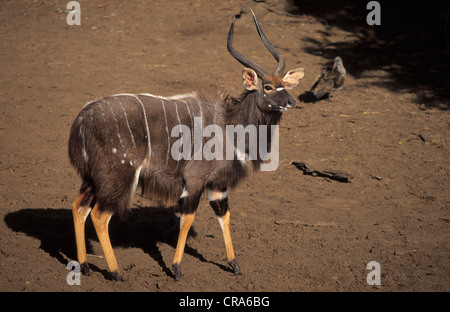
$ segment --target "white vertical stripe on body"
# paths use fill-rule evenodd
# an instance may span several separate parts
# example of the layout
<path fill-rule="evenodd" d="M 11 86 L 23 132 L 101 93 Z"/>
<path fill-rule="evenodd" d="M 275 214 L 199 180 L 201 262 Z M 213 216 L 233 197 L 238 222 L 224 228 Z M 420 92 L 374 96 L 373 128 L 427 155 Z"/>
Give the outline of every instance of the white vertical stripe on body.
<path fill-rule="evenodd" d="M 134 96 L 138 101 L 141 104 L 143 112 L 146 128 L 147 137 L 148 145 L 148 160 L 150 160 L 151 156 L 151 142 L 149 130 L 147 117 L 146 115 L 145 108 L 142 102 L 138 97 L 139 96 L 135 95 Z"/>

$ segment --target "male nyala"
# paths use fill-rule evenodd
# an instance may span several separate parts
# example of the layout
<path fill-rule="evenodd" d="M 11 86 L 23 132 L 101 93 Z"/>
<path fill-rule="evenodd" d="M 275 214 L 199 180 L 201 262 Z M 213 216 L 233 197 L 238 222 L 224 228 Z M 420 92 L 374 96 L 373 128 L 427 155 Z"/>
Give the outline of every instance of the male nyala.
<path fill-rule="evenodd" d="M 183 125 L 194 128 L 194 120 L 200 120 L 203 127 L 214 124 L 225 130 L 226 125 L 257 126 L 267 126 L 270 133 L 271 126 L 279 124 L 283 112 L 295 106 L 295 101 L 287 91 L 297 85 L 304 75 L 304 69 L 300 68 L 289 71 L 282 77 L 285 66 L 283 57 L 265 36 L 253 14 L 256 28 L 262 41 L 279 64 L 271 74 L 232 48 L 234 20 L 231 25 L 228 36 L 227 47 L 230 54 L 243 65 L 242 80 L 246 90 L 239 98 L 211 96 L 196 92 L 168 97 L 164 97 L 147 94 L 118 94 L 106 96 L 85 105 L 73 123 L 68 144 L 68 150 L 71 162 L 83 179 L 78 197 L 72 205 L 78 258 L 83 274 L 89 274 L 84 231 L 86 218 L 90 214 L 110 271 L 114 279 L 121 281 L 122 277 L 113 251 L 108 232 L 109 221 L 114 213 L 123 218 L 129 210 L 132 195 L 139 186 L 143 193 L 154 199 L 178 202 L 181 213 L 179 235 L 173 262 L 175 280 L 181 277 L 180 266 L 188 233 L 193 221 L 202 193 L 207 192 L 210 204 L 218 218 L 224 237 L 227 259 L 235 274 L 241 273 L 236 261 L 230 233 L 230 215 L 227 191 L 237 185 L 247 174 L 247 163 L 241 156 L 249 153 L 247 143 L 243 151 L 234 147 L 234 159 L 197 160 L 193 157 L 176 160 L 171 155 L 171 146 L 177 138 L 171 137 L 171 129 Z M 258 157 L 252 160 L 253 169 L 258 170 L 263 160 Z M 269 150 L 271 134 L 267 135 Z"/>

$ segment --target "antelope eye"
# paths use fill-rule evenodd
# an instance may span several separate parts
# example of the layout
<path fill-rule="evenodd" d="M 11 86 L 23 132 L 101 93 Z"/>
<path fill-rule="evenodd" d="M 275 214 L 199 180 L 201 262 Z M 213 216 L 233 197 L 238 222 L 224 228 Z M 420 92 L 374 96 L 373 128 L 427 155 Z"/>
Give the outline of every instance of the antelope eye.
<path fill-rule="evenodd" d="M 273 90 L 272 86 L 268 85 L 265 85 L 264 88 L 266 91 L 270 91 Z"/>

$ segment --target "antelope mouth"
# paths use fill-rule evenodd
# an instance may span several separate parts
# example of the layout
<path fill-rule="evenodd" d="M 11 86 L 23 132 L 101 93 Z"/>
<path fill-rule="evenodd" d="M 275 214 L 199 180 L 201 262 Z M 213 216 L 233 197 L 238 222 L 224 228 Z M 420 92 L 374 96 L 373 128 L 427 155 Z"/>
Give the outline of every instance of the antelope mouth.
<path fill-rule="evenodd" d="M 292 108 L 294 107 L 290 105 L 284 106 L 278 106 L 270 104 L 268 104 L 269 109 L 273 110 L 271 111 L 284 112 L 288 110 L 288 108 Z"/>

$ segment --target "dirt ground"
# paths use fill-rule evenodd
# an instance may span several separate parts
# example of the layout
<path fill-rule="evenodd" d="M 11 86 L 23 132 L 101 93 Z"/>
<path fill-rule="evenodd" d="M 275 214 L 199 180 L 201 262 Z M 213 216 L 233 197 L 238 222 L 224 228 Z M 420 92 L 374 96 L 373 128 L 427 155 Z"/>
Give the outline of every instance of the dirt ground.
<path fill-rule="evenodd" d="M 81 1 L 81 25 L 68 26 L 65 1 L 0 1 L 0 291 L 139 291 L 162 292 L 187 291 L 273 291 L 277 292 L 330 291 L 450 291 L 449 231 L 450 213 L 450 132 L 449 89 L 450 55 L 445 38 L 445 21 L 448 9 L 419 11 L 412 8 L 390 6 L 381 0 L 382 26 L 368 26 L 366 2 L 284 1 L 199 0 L 153 1 Z M 67 141 L 71 124 L 84 103 L 108 94 L 125 93 L 150 93 L 166 96 L 204 89 L 225 90 L 236 96 L 242 92 L 241 65 L 226 51 L 226 36 L 234 14 L 242 13 L 236 21 L 234 47 L 271 71 L 277 65 L 259 39 L 248 11 L 252 7 L 266 34 L 285 57 L 288 69 L 304 67 L 307 75 L 291 93 L 298 105 L 284 114 L 280 130 L 280 164 L 277 171 L 252 174 L 230 196 L 233 241 L 242 275 L 234 276 L 226 263 L 225 250 L 219 225 L 206 199 L 202 201 L 188 240 L 182 266 L 183 278 L 175 283 L 171 267 L 177 237 L 162 235 L 176 220 L 173 207 L 162 208 L 137 195 L 130 215 L 123 223 L 113 218 L 110 224 L 111 239 L 125 282 L 119 283 L 108 279 L 106 262 L 91 223 L 87 223 L 88 248 L 91 276 L 81 276 L 81 285 L 68 285 L 66 263 L 77 258 L 70 205 L 78 194 L 80 180 L 67 157 Z M 337 54 L 343 58 L 348 74 L 344 87 L 336 96 L 334 102 L 312 100 L 307 93 L 317 75 Z M 332 169 L 353 175 L 349 183 L 303 174 L 291 162 L 303 162 L 317 170 Z M 366 277 L 373 270 L 365 268 L 371 260 L 380 263 L 381 285 L 368 285 Z"/>

